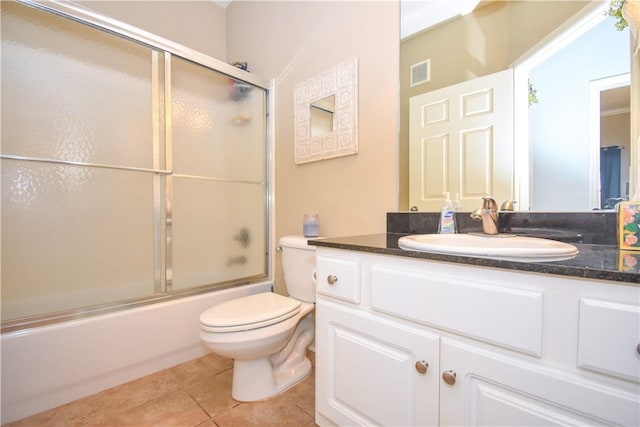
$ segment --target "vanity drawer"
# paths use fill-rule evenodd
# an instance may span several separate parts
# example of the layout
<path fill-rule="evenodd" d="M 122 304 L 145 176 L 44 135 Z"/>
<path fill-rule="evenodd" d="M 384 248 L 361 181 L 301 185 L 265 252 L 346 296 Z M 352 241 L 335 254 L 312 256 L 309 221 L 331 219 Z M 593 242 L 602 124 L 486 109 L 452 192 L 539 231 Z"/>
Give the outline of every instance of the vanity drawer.
<path fill-rule="evenodd" d="M 540 357 L 542 356 L 543 302 L 543 291 L 522 289 L 483 283 L 473 276 L 432 274 L 419 270 L 396 269 L 390 266 L 375 266 L 371 266 L 371 306 L 374 310 L 453 332 L 476 339 Z"/>
<path fill-rule="evenodd" d="M 640 382 L 640 306 L 594 299 L 580 298 L 579 315 L 578 363 L 580 368 L 603 373 L 631 381 Z"/>
<path fill-rule="evenodd" d="M 317 293 L 335 298 L 352 303 L 359 304 L 361 300 L 360 267 L 360 261 L 354 260 L 317 255 L 316 258 L 316 287 Z"/>

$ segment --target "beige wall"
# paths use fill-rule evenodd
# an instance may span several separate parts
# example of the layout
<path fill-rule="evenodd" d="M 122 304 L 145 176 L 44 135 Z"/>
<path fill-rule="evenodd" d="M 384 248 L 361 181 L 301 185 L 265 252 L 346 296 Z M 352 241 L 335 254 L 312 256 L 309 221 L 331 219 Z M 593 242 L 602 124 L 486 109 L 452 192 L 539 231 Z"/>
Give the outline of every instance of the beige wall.
<path fill-rule="evenodd" d="M 384 232 L 386 228 L 386 213 L 397 209 L 398 155 L 397 151 L 398 103 L 399 7 L 397 1 L 355 2 L 257 2 L 241 1 L 232 3 L 227 10 L 228 59 L 248 61 L 250 70 L 263 78 L 276 78 L 276 153 L 275 158 L 276 190 L 276 237 L 292 234 L 301 234 L 303 213 L 320 213 L 320 233 L 325 236 L 340 236 Z M 296 84 L 316 75 L 352 57 L 358 57 L 359 75 L 359 154 L 300 165 L 294 165 L 293 116 L 293 89 Z M 276 290 L 284 293 L 279 255 L 276 270 Z"/>
<path fill-rule="evenodd" d="M 420 94 L 506 69 L 554 29 L 587 5 L 589 1 L 560 1 L 492 1 L 470 14 L 455 19 L 403 41 L 401 45 L 400 66 L 400 129 L 399 146 L 400 166 L 399 209 L 408 210 L 409 164 L 409 98 Z M 409 84 L 410 66 L 431 57 L 431 81 L 411 88 Z"/>
<path fill-rule="evenodd" d="M 226 62 L 226 43 L 225 36 L 226 30 L 225 9 L 211 1 L 120 1 L 116 0 L 106 1 L 76 1 L 83 6 L 93 9 L 100 13 L 134 26 L 208 55 Z"/>

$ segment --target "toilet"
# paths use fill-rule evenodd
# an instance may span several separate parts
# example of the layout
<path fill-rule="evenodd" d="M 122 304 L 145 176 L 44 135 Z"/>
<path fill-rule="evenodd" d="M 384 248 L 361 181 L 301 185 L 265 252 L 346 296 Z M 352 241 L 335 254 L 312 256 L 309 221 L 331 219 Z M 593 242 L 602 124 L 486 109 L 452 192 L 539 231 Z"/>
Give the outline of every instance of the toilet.
<path fill-rule="evenodd" d="M 203 312 L 200 317 L 200 335 L 202 340 L 212 352 L 234 360 L 232 396 L 237 401 L 252 401 L 263 400 L 281 393 L 305 379 L 311 373 L 311 363 L 306 356 L 307 347 L 314 341 L 314 326 L 312 318 L 315 298 L 315 247 L 308 245 L 307 238 L 300 236 L 285 236 L 280 239 L 285 286 L 290 296 L 286 297 L 272 292 L 262 293 L 239 298 L 216 305 Z"/>

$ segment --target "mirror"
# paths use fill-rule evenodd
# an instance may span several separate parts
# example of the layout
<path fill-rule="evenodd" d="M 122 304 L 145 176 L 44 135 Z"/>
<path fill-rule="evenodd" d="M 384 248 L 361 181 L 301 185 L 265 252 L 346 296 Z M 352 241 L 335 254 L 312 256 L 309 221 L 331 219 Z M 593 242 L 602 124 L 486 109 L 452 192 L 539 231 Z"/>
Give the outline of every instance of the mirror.
<path fill-rule="evenodd" d="M 357 154 L 358 150 L 357 113 L 357 58 L 352 58 L 326 71 L 299 84 L 294 89 L 294 129 L 295 163 L 301 164 L 348 155 Z"/>
<path fill-rule="evenodd" d="M 310 104 L 311 135 L 313 137 L 333 132 L 334 128 L 335 99 L 335 95 L 331 95 L 314 102 Z"/>
<path fill-rule="evenodd" d="M 626 71 L 615 70 L 598 78 L 588 77 L 578 106 L 563 104 L 557 95 L 591 63 L 598 66 L 612 61 L 593 55 L 595 41 L 590 40 L 592 50 L 581 58 L 589 60 L 564 67 L 558 74 L 565 78 L 561 83 L 533 81 L 533 90 L 537 92 L 537 103 L 528 106 L 527 76 L 542 73 L 532 59 L 550 40 L 565 36 L 564 46 L 573 46 L 578 36 L 566 23 L 571 20 L 583 25 L 597 14 L 603 19 L 602 11 L 609 2 L 571 1 L 481 1 L 471 13 L 451 18 L 417 34 L 401 39 L 400 58 L 401 97 L 400 126 L 400 210 L 409 210 L 409 98 L 514 67 L 514 93 L 524 85 L 524 89 L 514 99 L 514 122 L 516 130 L 514 139 L 516 200 L 522 198 L 516 208 L 544 211 L 583 211 L 603 207 L 599 199 L 599 149 L 589 145 L 591 134 L 600 129 L 604 134 L 614 112 L 626 114 L 626 124 L 618 120 L 617 128 L 626 127 L 629 137 L 625 143 L 601 141 L 602 146 L 629 144 L 622 151 L 622 161 L 631 159 L 630 166 L 621 165 L 621 191 L 625 193 L 629 182 L 632 190 L 637 172 L 637 142 L 631 140 L 629 126 L 636 126 L 629 106 L 606 107 L 608 99 L 602 98 L 602 124 L 592 125 L 585 121 L 579 126 L 570 125 L 570 116 L 584 109 L 584 116 L 589 116 L 589 84 L 597 85 L 597 80 L 629 73 L 629 32 L 617 32 L 609 22 L 617 40 L 604 50 L 618 52 L 627 65 Z M 544 122 L 543 134 L 529 118 L 540 120 L 541 112 L 549 106 L 556 106 L 555 121 Z M 412 82 L 411 67 L 426 61 L 430 64 L 423 84 Z M 541 148 L 550 152 L 548 157 L 542 157 Z M 546 53 L 550 62 L 559 56 Z M 463 206 L 462 210 L 471 210 L 478 206 Z M 405 8 L 405 1 L 401 0 L 401 16 Z M 594 37 L 593 32 L 587 31 L 584 37 Z M 411 7 L 415 9 L 415 1 L 410 1 Z"/>

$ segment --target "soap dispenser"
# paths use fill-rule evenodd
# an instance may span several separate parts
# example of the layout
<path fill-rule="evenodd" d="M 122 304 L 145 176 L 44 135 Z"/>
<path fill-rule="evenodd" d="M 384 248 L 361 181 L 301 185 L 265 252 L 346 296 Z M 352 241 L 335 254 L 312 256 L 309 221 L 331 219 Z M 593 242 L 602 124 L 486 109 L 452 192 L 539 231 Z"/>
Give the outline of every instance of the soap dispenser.
<path fill-rule="evenodd" d="M 438 234 L 452 234 L 457 233 L 457 230 L 455 218 L 455 213 L 452 200 L 451 200 L 449 191 L 445 193 L 445 202 L 442 208 L 440 218 L 438 229 Z"/>

